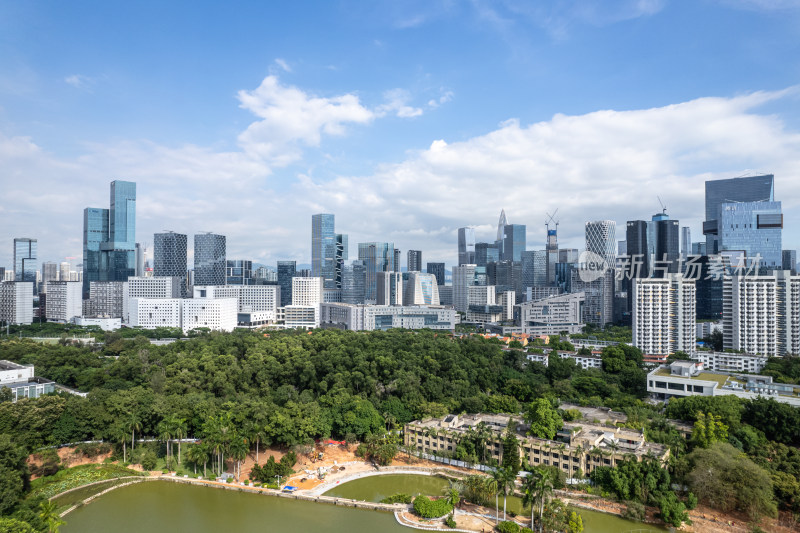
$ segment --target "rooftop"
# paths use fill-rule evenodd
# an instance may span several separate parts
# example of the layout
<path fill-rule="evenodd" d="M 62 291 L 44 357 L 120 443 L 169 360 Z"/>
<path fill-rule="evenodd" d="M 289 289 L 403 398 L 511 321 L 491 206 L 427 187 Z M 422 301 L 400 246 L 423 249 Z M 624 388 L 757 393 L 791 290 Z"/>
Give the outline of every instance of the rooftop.
<path fill-rule="evenodd" d="M 0 360 L 0 370 L 18 370 L 32 366 L 33 365 L 22 365 L 5 360 Z"/>

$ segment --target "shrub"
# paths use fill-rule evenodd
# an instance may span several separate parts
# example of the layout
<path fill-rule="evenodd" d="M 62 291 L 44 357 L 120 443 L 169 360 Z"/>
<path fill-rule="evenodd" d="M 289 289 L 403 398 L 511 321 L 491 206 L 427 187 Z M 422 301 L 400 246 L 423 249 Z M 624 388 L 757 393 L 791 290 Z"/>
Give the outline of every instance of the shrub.
<path fill-rule="evenodd" d="M 411 495 L 403 493 L 398 493 L 383 499 L 380 503 L 389 504 L 399 503 L 410 504 L 413 499 Z"/>
<path fill-rule="evenodd" d="M 420 516 L 424 518 L 438 518 L 450 513 L 453 509 L 449 502 L 445 499 L 432 500 L 422 495 L 416 498 L 413 503 L 414 511 Z"/>
<path fill-rule="evenodd" d="M 456 528 L 456 523 L 454 519 L 453 514 L 450 514 L 445 521 L 445 524 L 452 529 Z"/>
<path fill-rule="evenodd" d="M 147 450 L 142 456 L 141 461 L 141 465 L 144 470 L 150 471 L 155 469 L 157 464 L 157 459 L 156 454 L 151 450 Z"/>
<path fill-rule="evenodd" d="M 516 522 L 510 521 L 505 521 L 499 523 L 496 527 L 497 531 L 501 533 L 520 533 L 520 526 Z"/>
<path fill-rule="evenodd" d="M 624 513 L 624 517 L 632 520 L 641 521 L 645 520 L 645 507 L 642 503 L 633 501 L 626 501 L 626 509 Z"/>
<path fill-rule="evenodd" d="M 689 492 L 687 496 L 687 500 L 686 507 L 687 509 L 692 510 L 696 508 L 698 503 L 698 500 L 696 496 L 691 492 Z"/>

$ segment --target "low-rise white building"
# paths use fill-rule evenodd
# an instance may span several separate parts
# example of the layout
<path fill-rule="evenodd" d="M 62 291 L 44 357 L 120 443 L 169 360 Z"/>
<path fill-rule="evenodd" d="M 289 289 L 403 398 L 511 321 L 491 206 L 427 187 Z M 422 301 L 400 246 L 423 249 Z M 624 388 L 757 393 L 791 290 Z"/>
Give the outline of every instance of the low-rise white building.
<path fill-rule="evenodd" d="M 199 328 L 207 328 L 211 330 L 229 332 L 234 330 L 237 324 L 238 315 L 237 314 L 238 302 L 237 298 L 194 298 L 182 300 L 182 329 L 186 332 Z"/>
<path fill-rule="evenodd" d="M 34 365 L 22 365 L 5 360 L 0 360 L 0 385 L 10 383 L 27 381 L 34 377 Z"/>
<path fill-rule="evenodd" d="M 437 306 L 393 306 L 363 305 L 326 303 L 320 306 L 320 325 L 358 331 L 385 330 L 394 328 L 447 330 L 451 331 L 455 329 L 456 311 L 452 308 Z"/>
<path fill-rule="evenodd" d="M 320 326 L 319 315 L 320 305 L 288 305 L 284 307 L 284 327 L 288 329 L 302 328 L 307 329 L 316 328 Z M 338 305 L 336 304 L 321 304 L 324 305 Z"/>
<path fill-rule="evenodd" d="M 582 292 L 547 297 L 522 303 L 516 306 L 519 310 L 519 321 L 524 333 L 537 336 L 542 335 L 557 335 L 564 331 L 570 333 L 580 333 L 585 325 L 582 321 L 585 294 Z"/>
<path fill-rule="evenodd" d="M 602 357 L 598 355 L 582 355 L 575 352 L 561 351 L 557 351 L 557 355 L 563 359 L 571 359 L 584 369 L 597 368 L 602 368 Z M 537 362 L 547 366 L 549 365 L 549 357 L 553 350 L 546 349 L 545 353 L 529 352 L 526 357 L 530 361 Z"/>
<path fill-rule="evenodd" d="M 110 318 L 88 317 L 75 317 L 70 321 L 74 324 L 80 326 L 98 326 L 104 331 L 113 331 L 121 328 L 121 318 Z"/>
<path fill-rule="evenodd" d="M 183 294 L 183 290 L 182 285 L 184 281 L 183 277 L 173 276 L 157 277 L 131 277 L 123 284 L 123 313 L 127 313 L 130 308 L 129 302 L 133 299 L 137 298 L 144 299 L 172 299 L 181 298 Z M 130 318 L 127 314 L 123 316 L 123 323 L 129 323 Z"/>
<path fill-rule="evenodd" d="M 182 299 L 178 298 L 133 298 L 129 300 L 127 314 L 129 318 L 127 323 L 132 327 L 139 327 L 147 329 L 153 329 L 158 327 L 177 328 L 182 327 L 181 316 L 182 307 L 181 305 Z"/>
<path fill-rule="evenodd" d="M 647 377 L 647 390 L 655 399 L 666 400 L 675 397 L 732 395 L 745 399 L 754 399 L 760 397 L 772 398 L 780 402 L 800 407 L 800 386 L 777 383 L 773 383 L 771 376 L 732 374 L 734 373 L 706 372 L 701 363 L 694 361 L 677 361 L 669 365 L 660 366 L 649 373 Z"/>
<path fill-rule="evenodd" d="M 704 368 L 709 371 L 735 372 L 750 373 L 756 374 L 761 372 L 766 365 L 768 358 L 763 356 L 750 355 L 741 353 L 709 352 L 699 351 L 692 355 L 692 359 L 702 363 Z"/>

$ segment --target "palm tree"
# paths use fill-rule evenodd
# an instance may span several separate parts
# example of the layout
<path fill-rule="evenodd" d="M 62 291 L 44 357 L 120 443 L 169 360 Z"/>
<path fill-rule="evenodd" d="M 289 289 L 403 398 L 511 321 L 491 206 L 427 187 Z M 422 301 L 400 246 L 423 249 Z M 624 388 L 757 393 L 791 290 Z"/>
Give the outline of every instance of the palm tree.
<path fill-rule="evenodd" d="M 135 446 L 135 431 L 141 431 L 142 425 L 141 419 L 137 413 L 134 410 L 130 415 L 127 422 L 127 427 L 131 432 L 132 440 L 132 444 L 131 448 L 133 453 Z"/>
<path fill-rule="evenodd" d="M 60 526 L 65 524 L 57 511 L 57 503 L 50 501 L 45 501 L 40 504 L 40 509 L 39 516 L 43 522 L 47 525 L 48 533 L 58 533 Z"/>
<path fill-rule="evenodd" d="M 465 488 L 461 480 L 456 480 L 450 479 L 448 481 L 448 485 L 443 491 L 452 507 L 455 509 L 459 504 L 463 493 Z"/>
<path fill-rule="evenodd" d="M 173 419 L 173 429 L 174 435 L 178 440 L 178 468 L 180 468 L 181 462 L 181 439 L 185 438 L 187 434 L 188 429 L 186 419 L 177 417 Z"/>
<path fill-rule="evenodd" d="M 203 452 L 201 444 L 197 444 L 190 446 L 187 450 L 187 460 L 193 464 L 194 470 L 194 474 L 197 475 L 197 465 L 203 461 L 202 452 Z"/>
<path fill-rule="evenodd" d="M 500 468 L 501 474 L 501 480 L 499 485 L 504 495 L 504 522 L 506 519 L 506 507 L 507 497 L 509 489 L 513 492 L 516 485 L 516 481 L 517 473 L 509 469 Z"/>
<path fill-rule="evenodd" d="M 553 474 L 551 470 L 537 468 L 525 479 L 523 487 L 524 491 L 523 505 L 531 504 L 531 529 L 533 529 L 534 523 L 534 511 L 538 505 L 539 528 L 542 529 L 542 521 L 544 509 L 546 503 L 553 493 Z"/>
<path fill-rule="evenodd" d="M 496 522 L 500 523 L 499 522 L 499 495 L 500 491 L 505 492 L 505 489 L 503 488 L 505 475 L 504 470 L 500 468 L 495 468 L 491 473 L 491 477 L 493 490 L 496 500 Z"/>
<path fill-rule="evenodd" d="M 237 461 L 236 476 L 238 482 L 239 480 L 241 471 L 240 468 L 241 461 L 245 459 L 249 451 L 249 445 L 247 440 L 242 436 L 234 434 L 230 442 L 230 453 L 232 458 Z"/>
<path fill-rule="evenodd" d="M 123 444 L 123 463 L 127 463 L 126 451 L 127 433 L 127 429 L 118 423 L 111 427 L 110 432 L 110 437 L 115 440 Z"/>
<path fill-rule="evenodd" d="M 172 430 L 172 425 L 168 419 L 163 419 L 158 425 L 159 440 L 166 442 L 166 463 L 167 469 L 171 470 L 170 465 L 170 441 L 173 435 Z"/>

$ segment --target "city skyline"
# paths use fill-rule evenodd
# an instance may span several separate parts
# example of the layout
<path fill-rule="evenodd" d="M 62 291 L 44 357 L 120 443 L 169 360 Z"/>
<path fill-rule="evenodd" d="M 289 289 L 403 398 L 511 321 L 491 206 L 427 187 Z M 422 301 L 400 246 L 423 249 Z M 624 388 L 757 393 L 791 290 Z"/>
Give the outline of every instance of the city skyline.
<path fill-rule="evenodd" d="M 209 231 L 228 236 L 229 256 L 275 266 L 280 259 L 309 264 L 310 214 L 335 213 L 339 230 L 350 235 L 352 257 L 357 242 L 393 242 L 399 250 L 421 249 L 427 260 L 454 265 L 457 228 L 474 225 L 478 242 L 492 242 L 497 214 L 505 208 L 510 223 L 527 225 L 527 250 L 545 249 L 547 215 L 558 209 L 560 246 L 581 248 L 586 220 L 645 220 L 660 210 L 657 195 L 668 205 L 668 213 L 701 242 L 705 180 L 771 172 L 785 217 L 784 249 L 800 249 L 799 131 L 796 27 L 800 13 L 796 2 L 675 2 L 610 2 L 603 11 L 566 2 L 537 8 L 511 3 L 440 4 L 422 3 L 385 8 L 344 3 L 321 5 L 311 15 L 295 6 L 250 6 L 251 16 L 236 20 L 198 4 L 193 22 L 211 24 L 222 15 L 230 39 L 214 40 L 214 50 L 198 39 L 179 6 L 166 6 L 152 22 L 150 7 L 102 6 L 87 14 L 56 4 L 7 3 L 0 7 L 0 28 L 7 37 L 0 47 L 0 153 L 4 199 L 0 204 L 8 246 L 0 246 L 0 264 L 10 267 L 13 237 L 37 238 L 40 262 L 81 256 L 81 210 L 88 205 L 104 205 L 106 184 L 116 179 L 138 183 L 137 241 L 152 246 L 153 234 L 168 230 L 189 235 Z M 310 28 L 336 28 L 307 44 L 307 32 L 293 32 L 300 20 Z M 688 21 L 700 28 L 689 44 L 676 30 Z"/>

